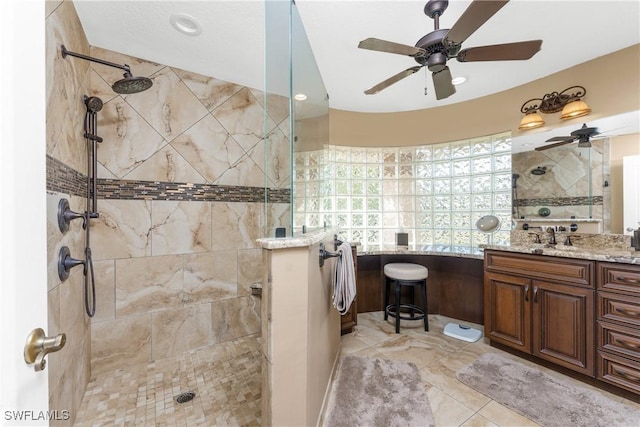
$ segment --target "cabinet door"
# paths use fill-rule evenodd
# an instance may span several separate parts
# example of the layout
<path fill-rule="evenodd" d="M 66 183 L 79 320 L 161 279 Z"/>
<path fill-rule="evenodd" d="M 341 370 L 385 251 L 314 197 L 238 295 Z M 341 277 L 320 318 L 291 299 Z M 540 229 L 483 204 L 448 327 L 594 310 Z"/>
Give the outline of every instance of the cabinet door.
<path fill-rule="evenodd" d="M 486 272 L 485 277 L 485 293 L 484 297 L 485 305 L 485 335 L 494 341 L 525 352 L 530 353 L 531 327 L 530 298 L 531 280 L 515 276 Z"/>
<path fill-rule="evenodd" d="M 533 281 L 533 355 L 590 376 L 594 376 L 594 291 L 587 289 L 539 281 Z"/>

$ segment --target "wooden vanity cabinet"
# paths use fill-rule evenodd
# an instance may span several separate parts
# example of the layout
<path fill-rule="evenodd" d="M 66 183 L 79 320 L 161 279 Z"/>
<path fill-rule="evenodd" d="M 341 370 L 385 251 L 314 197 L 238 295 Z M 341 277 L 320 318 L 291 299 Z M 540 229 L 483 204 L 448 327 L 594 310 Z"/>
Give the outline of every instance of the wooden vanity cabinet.
<path fill-rule="evenodd" d="M 597 299 L 597 378 L 606 382 L 636 393 L 640 393 L 640 265 L 598 262 Z"/>
<path fill-rule="evenodd" d="M 595 302 L 594 261 L 485 250 L 484 300 L 485 304 L 485 334 L 490 340 L 590 376 L 595 376 L 594 307 Z"/>

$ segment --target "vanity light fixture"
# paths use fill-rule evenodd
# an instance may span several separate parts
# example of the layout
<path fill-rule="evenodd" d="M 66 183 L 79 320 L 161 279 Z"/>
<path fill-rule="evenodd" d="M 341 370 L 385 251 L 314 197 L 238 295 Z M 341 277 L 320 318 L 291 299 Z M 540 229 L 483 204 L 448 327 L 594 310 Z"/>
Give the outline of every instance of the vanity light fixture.
<path fill-rule="evenodd" d="M 561 116 L 562 120 L 585 116 L 592 111 L 582 99 L 586 94 L 586 89 L 581 86 L 572 86 L 560 92 L 554 92 L 546 94 L 541 98 L 534 98 L 527 101 L 521 106 L 521 112 L 525 115 L 520 122 L 519 129 L 524 130 L 531 129 L 543 126 L 545 122 L 539 113 L 550 114 L 562 111 Z"/>

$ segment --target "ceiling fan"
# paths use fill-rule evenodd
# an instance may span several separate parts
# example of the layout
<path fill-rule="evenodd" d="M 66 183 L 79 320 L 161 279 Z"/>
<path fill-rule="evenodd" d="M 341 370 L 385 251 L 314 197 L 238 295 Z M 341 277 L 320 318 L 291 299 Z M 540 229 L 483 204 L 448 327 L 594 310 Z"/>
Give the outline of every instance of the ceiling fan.
<path fill-rule="evenodd" d="M 461 50 L 462 43 L 509 1 L 508 0 L 498 1 L 474 0 L 468 7 L 451 29 L 439 29 L 439 18 L 444 12 L 448 6 L 448 0 L 429 0 L 425 6 L 424 13 L 434 20 L 434 30 L 420 39 L 414 46 L 405 45 L 375 38 L 368 38 L 360 42 L 358 48 L 410 56 L 420 65 L 411 67 L 387 79 L 365 91 L 365 94 L 375 94 L 406 77 L 415 73 L 425 66 L 431 71 L 437 100 L 447 98 L 456 92 L 455 88 L 452 83 L 451 73 L 447 64 L 448 59 L 455 58 L 461 62 L 483 61 L 528 60 L 539 51 L 543 40 L 534 40 L 476 47 Z"/>
<path fill-rule="evenodd" d="M 540 151 L 560 146 L 571 143 L 578 140 L 578 147 L 586 148 L 591 146 L 591 137 L 599 135 L 598 128 L 594 127 L 587 127 L 585 123 L 581 128 L 571 132 L 569 136 L 560 136 L 551 138 L 544 142 L 554 142 L 553 144 L 537 147 L 535 149 L 536 151 Z"/>

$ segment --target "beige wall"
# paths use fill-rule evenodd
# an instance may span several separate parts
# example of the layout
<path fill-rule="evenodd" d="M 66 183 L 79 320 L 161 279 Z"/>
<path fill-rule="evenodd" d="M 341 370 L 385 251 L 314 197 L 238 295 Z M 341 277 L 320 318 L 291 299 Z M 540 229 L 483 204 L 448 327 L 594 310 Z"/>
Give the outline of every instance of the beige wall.
<path fill-rule="evenodd" d="M 332 372 L 340 348 L 340 316 L 331 303 L 331 274 L 335 260 L 330 258 L 321 269 L 318 262 L 319 242 L 311 246 L 276 250 L 264 250 L 270 281 L 265 281 L 263 293 L 263 327 L 262 331 L 263 359 L 263 425 L 286 426 L 309 426 L 318 424 L 323 402 L 330 383 Z M 332 240 L 326 240 L 325 245 L 332 248 Z"/>
<path fill-rule="evenodd" d="M 515 88 L 474 100 L 436 108 L 395 113 L 361 113 L 330 109 L 330 144 L 352 146 L 402 146 L 426 144 L 460 140 L 507 131 L 511 131 L 514 137 L 524 132 L 517 129 L 521 119 L 520 107 L 528 99 L 541 97 L 547 93 L 563 90 L 573 85 L 583 85 L 588 92 L 584 99 L 592 109 L 592 115 L 565 122 L 580 124 L 585 121 L 640 109 L 640 45 L 634 45 Z M 527 132 L 533 133 L 551 128 L 560 124 L 560 113 L 543 116 L 547 126 Z M 459 90 L 465 90 L 463 85 Z"/>
<path fill-rule="evenodd" d="M 616 207 L 611 211 L 611 233 L 620 234 L 624 233 L 623 226 L 623 181 L 622 160 L 624 156 L 640 155 L 640 134 L 636 134 L 620 136 L 611 139 L 610 150 L 610 177 L 611 199 L 612 207 Z"/>

